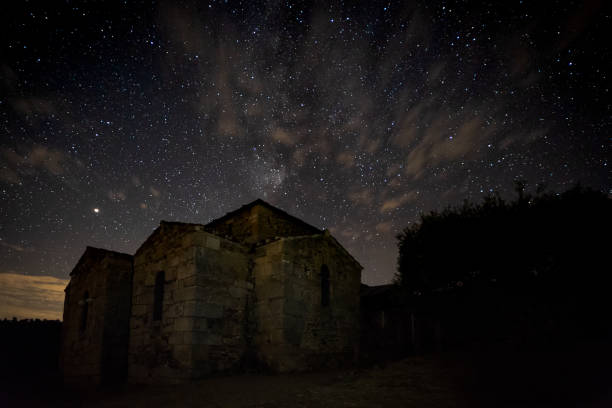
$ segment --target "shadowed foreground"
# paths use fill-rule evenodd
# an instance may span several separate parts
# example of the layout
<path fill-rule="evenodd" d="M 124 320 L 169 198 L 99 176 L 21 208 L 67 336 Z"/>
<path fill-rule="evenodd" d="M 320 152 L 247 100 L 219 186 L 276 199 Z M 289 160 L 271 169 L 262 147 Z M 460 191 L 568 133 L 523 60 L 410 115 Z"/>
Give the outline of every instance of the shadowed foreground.
<path fill-rule="evenodd" d="M 149 387 L 128 386 L 124 390 L 81 392 L 76 393 L 46 386 L 29 387 L 24 384 L 21 391 L 1 392 L 0 401 L 1 406 L 118 407 L 306 407 L 445 407 L 500 406 L 541 407 L 556 406 L 604 407 L 612 406 L 612 355 L 603 343 L 592 343 L 569 350 L 518 350 L 517 346 L 498 345 L 494 348 L 415 357 L 370 368 L 317 373 L 278 375 L 253 374 L 211 378 L 177 386 Z"/>

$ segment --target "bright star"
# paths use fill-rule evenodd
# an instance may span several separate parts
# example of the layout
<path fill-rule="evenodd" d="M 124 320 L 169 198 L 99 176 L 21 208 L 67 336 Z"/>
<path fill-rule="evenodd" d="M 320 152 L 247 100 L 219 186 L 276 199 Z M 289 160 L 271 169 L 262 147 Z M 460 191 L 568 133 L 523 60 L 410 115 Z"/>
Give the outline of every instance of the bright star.
<path fill-rule="evenodd" d="M 95 208 L 94 207 L 93 212 L 97 214 L 98 212 L 99 214 L 100 210 L 99 208 Z"/>

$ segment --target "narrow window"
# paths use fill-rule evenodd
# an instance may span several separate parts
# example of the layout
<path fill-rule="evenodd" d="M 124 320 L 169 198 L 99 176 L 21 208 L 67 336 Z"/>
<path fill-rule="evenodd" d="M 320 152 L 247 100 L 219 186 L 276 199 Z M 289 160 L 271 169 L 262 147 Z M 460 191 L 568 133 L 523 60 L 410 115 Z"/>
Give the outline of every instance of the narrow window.
<path fill-rule="evenodd" d="M 85 331 L 87 326 L 88 312 L 89 299 L 89 295 L 88 291 L 86 291 L 83 298 L 83 301 L 80 325 L 79 327 L 81 332 Z"/>
<path fill-rule="evenodd" d="M 68 308 L 69 308 L 70 302 L 70 285 L 67 285 L 67 286 L 64 291 L 65 292 L 64 311 L 65 313 Z"/>
<path fill-rule="evenodd" d="M 324 264 L 321 268 L 321 306 L 329 306 L 330 300 L 330 275 L 328 267 Z"/>
<path fill-rule="evenodd" d="M 153 321 L 158 321 L 162 319 L 163 304 L 164 290 L 165 272 L 161 271 L 157 273 L 155 283 L 154 294 L 153 317 Z"/>

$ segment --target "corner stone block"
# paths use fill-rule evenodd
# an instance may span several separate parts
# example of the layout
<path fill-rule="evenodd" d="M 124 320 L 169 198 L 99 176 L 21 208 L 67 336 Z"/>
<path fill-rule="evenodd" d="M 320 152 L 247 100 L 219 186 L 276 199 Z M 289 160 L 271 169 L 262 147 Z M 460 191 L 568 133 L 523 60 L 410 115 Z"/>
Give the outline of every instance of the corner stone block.
<path fill-rule="evenodd" d="M 179 317 L 181 318 L 176 318 L 174 322 L 174 330 L 178 332 L 183 331 L 188 331 L 192 330 L 193 326 L 193 320 L 192 318 L 184 317 Z"/>
<path fill-rule="evenodd" d="M 134 331 L 137 330 L 141 329 L 144 327 L 144 323 L 142 317 L 138 316 L 140 317 L 132 317 L 130 320 L 130 330 Z"/>
<path fill-rule="evenodd" d="M 283 246 L 282 241 L 278 241 L 268 246 L 266 251 L 268 256 L 272 255 L 276 255 L 279 256 L 282 254 Z"/>
<path fill-rule="evenodd" d="M 209 318 L 222 318 L 224 314 L 224 307 L 221 305 L 210 303 L 204 303 L 196 301 L 190 301 L 185 303 L 184 310 L 184 316 L 206 317 Z"/>
<path fill-rule="evenodd" d="M 144 281 L 144 285 L 147 286 L 153 286 L 155 285 L 156 273 L 152 271 L 148 271 L 147 273 L 146 271 L 146 277 Z"/>
<path fill-rule="evenodd" d="M 193 347 L 193 357 L 194 361 L 199 361 L 208 360 L 209 356 L 208 348 L 206 345 L 202 344 L 200 345 L 195 346 L 197 347 Z"/>
<path fill-rule="evenodd" d="M 184 333 L 184 344 L 189 345 L 204 345 L 208 344 L 208 339 L 209 333 L 205 332 L 190 332 L 192 331 Z"/>
<path fill-rule="evenodd" d="M 135 336 L 133 335 L 129 337 L 130 348 L 135 348 L 143 345 L 144 343 L 144 336 Z"/>
<path fill-rule="evenodd" d="M 180 362 L 184 366 L 190 366 L 192 358 L 192 347 L 188 345 L 176 345 L 174 348 L 174 358 Z"/>
<path fill-rule="evenodd" d="M 206 247 L 207 247 L 214 250 L 219 250 L 220 248 L 220 240 L 221 239 L 210 236 L 207 236 L 206 239 Z"/>
<path fill-rule="evenodd" d="M 208 329 L 207 318 L 196 317 L 194 318 L 193 319 L 193 330 L 196 331 L 207 331 Z"/>
<path fill-rule="evenodd" d="M 194 245 L 194 235 L 192 234 L 187 234 L 182 238 L 181 242 L 181 246 L 184 247 L 189 247 L 192 245 Z"/>
<path fill-rule="evenodd" d="M 178 302 L 194 300 L 202 299 L 205 295 L 205 288 L 198 286 L 189 286 L 191 287 L 186 287 L 176 290 L 174 294 L 175 296 L 175 301 Z"/>
<path fill-rule="evenodd" d="M 195 275 L 197 271 L 197 269 L 194 263 L 189 263 L 181 265 L 177 269 L 177 279 L 181 280 L 184 279 L 191 277 Z"/>
<path fill-rule="evenodd" d="M 270 343 L 272 344 L 276 344 L 276 345 L 285 343 L 285 340 L 284 329 L 282 328 L 278 329 L 270 329 L 268 333 L 268 338 Z"/>
<path fill-rule="evenodd" d="M 144 280 L 140 281 L 136 281 L 136 279 L 133 284 L 133 288 L 132 292 L 133 296 L 135 296 L 143 294 L 148 288 L 147 289 L 144 285 Z"/>
<path fill-rule="evenodd" d="M 182 254 L 175 253 L 175 254 L 170 260 L 168 263 L 168 267 L 170 268 L 174 268 L 178 266 L 181 262 L 182 260 L 180 255 Z"/>
<path fill-rule="evenodd" d="M 229 290 L 229 295 L 235 298 L 240 298 L 244 297 L 247 293 L 246 289 L 245 289 L 238 287 L 230 287 Z"/>
<path fill-rule="evenodd" d="M 283 283 L 278 280 L 274 279 L 270 279 L 263 284 L 257 287 L 256 288 L 257 293 L 260 300 L 275 298 L 279 298 L 284 297 L 284 287 Z"/>
<path fill-rule="evenodd" d="M 201 232 L 197 233 L 194 233 L 191 237 L 191 244 L 195 246 L 203 247 L 206 246 L 206 234 Z"/>
<path fill-rule="evenodd" d="M 138 316 L 145 315 L 147 312 L 147 306 L 145 305 L 141 305 L 137 304 L 132 306 L 132 315 L 134 316 Z"/>
<path fill-rule="evenodd" d="M 235 286 L 246 290 L 251 290 L 255 287 L 254 286 L 251 282 L 248 282 L 244 280 L 235 280 L 234 283 Z"/>
<path fill-rule="evenodd" d="M 183 303 L 183 316 L 187 317 L 190 316 L 198 316 L 198 310 L 197 305 L 198 307 L 199 302 L 195 301 L 188 301 Z"/>
<path fill-rule="evenodd" d="M 179 304 L 174 304 L 169 307 L 168 310 L 167 317 L 174 317 L 172 318 L 180 317 L 184 316 L 184 303 L 177 303 Z"/>
<path fill-rule="evenodd" d="M 222 337 L 216 334 L 210 334 L 210 332 L 206 338 L 206 342 L 205 344 L 214 346 L 217 345 L 222 345 Z"/>
<path fill-rule="evenodd" d="M 172 305 L 175 304 L 174 295 L 175 290 L 166 290 L 164 294 L 163 301 L 163 305 L 166 306 Z"/>
<path fill-rule="evenodd" d="M 148 305 L 153 303 L 153 293 L 148 292 L 150 293 L 146 293 L 136 296 L 135 300 L 134 305 Z"/>

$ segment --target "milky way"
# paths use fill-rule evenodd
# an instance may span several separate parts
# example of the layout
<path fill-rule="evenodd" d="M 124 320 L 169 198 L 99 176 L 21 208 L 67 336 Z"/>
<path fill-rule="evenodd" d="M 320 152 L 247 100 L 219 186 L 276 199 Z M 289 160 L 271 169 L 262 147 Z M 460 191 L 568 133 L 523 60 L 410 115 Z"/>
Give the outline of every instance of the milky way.
<path fill-rule="evenodd" d="M 612 187 L 609 169 L 611 117 L 609 85 L 611 15 L 604 2 L 503 2 L 478 6 L 452 2 L 357 2 L 308 4 L 288 2 L 121 3 L 45 2 L 13 2 L 14 10 L 3 10 L 0 70 L 0 271 L 66 278 L 87 244 L 132 254 L 162 219 L 203 224 L 259 197 L 317 227 L 326 228 L 364 265 L 363 282 L 374 284 L 392 280 L 397 256 L 395 235 L 424 212 L 479 199 L 490 191 L 512 198 L 514 179 L 525 179 L 530 190 L 545 182 L 549 191 L 563 191 L 578 182 L 608 193 Z"/>

